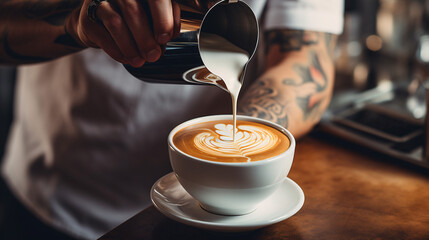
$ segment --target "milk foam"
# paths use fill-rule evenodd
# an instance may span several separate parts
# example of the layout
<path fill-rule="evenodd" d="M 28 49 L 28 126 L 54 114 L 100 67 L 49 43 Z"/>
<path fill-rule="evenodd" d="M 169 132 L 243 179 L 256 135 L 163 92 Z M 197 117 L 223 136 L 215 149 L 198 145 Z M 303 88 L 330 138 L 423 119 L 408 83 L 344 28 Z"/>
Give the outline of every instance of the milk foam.
<path fill-rule="evenodd" d="M 233 141 L 233 125 L 229 124 L 228 125 L 222 124 L 216 124 L 215 127 L 216 128 L 215 133 L 212 131 L 206 131 L 199 134 L 194 138 L 194 144 L 197 149 L 215 157 L 241 157 L 246 158 L 248 162 L 252 161 L 249 155 L 253 155 L 264 152 L 274 147 L 278 142 L 278 137 L 272 133 L 256 126 L 244 125 L 239 126 L 235 134 L 235 141 Z"/>
<path fill-rule="evenodd" d="M 246 65 L 250 58 L 249 53 L 235 45 L 226 39 L 218 35 L 209 33 L 201 32 L 200 35 L 200 49 L 201 57 L 207 69 L 221 78 L 226 86 L 226 88 L 231 95 L 233 107 L 233 128 L 236 129 L 236 118 L 237 100 L 242 84 L 240 78 Z M 232 142 L 235 140 L 235 135 L 233 134 Z"/>
<path fill-rule="evenodd" d="M 173 140 L 174 145 L 179 149 L 189 155 L 202 159 L 221 162 L 244 162 L 264 160 L 281 154 L 287 150 L 290 145 L 290 141 L 284 133 L 272 127 L 260 123 L 248 121 L 238 120 L 237 125 L 236 137 L 235 141 L 231 141 L 233 138 L 233 126 L 231 120 L 218 120 L 214 121 L 202 122 L 188 126 L 175 133 Z"/>

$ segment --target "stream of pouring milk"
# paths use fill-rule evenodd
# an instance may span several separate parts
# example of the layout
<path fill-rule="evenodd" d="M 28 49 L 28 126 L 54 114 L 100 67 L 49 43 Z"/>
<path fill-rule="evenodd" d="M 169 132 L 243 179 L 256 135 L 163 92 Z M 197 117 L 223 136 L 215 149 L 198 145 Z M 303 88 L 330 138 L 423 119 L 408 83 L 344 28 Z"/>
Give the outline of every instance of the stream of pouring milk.
<path fill-rule="evenodd" d="M 242 84 L 240 80 L 241 76 L 246 65 L 250 58 L 249 53 L 235 45 L 226 39 L 216 34 L 206 33 L 202 32 L 200 35 L 200 49 L 201 57 L 205 65 L 208 70 L 222 79 L 232 99 L 233 115 L 233 141 L 235 141 L 236 126 L 237 102 L 238 97 Z"/>

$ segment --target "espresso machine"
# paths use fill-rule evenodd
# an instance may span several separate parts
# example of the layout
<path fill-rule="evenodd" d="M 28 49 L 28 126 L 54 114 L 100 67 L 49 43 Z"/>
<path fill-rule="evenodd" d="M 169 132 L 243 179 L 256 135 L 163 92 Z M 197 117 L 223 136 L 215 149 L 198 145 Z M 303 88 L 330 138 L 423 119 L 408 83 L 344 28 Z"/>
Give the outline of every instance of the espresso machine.
<path fill-rule="evenodd" d="M 361 146 L 422 168 L 429 169 L 429 145 L 428 120 L 426 113 L 428 102 L 427 98 L 429 75 L 429 0 L 345 0 L 344 32 L 339 38 L 336 54 L 336 82 L 333 99 L 328 111 L 324 115 L 318 129 L 322 131 Z"/>

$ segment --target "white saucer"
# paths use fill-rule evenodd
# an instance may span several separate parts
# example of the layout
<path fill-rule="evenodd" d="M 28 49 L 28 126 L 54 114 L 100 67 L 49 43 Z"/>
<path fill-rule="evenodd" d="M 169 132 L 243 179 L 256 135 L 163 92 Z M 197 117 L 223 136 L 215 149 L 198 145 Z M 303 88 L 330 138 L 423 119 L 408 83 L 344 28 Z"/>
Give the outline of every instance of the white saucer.
<path fill-rule="evenodd" d="M 169 173 L 157 181 L 152 187 L 150 196 L 154 205 L 161 213 L 174 220 L 192 226 L 215 231 L 225 231 L 229 232 L 248 231 L 267 226 L 284 220 L 290 217 L 300 210 L 304 202 L 304 194 L 300 186 L 290 179 L 286 178 L 282 186 L 271 196 L 267 199 L 253 212 L 245 215 L 237 216 L 228 216 L 213 214 L 206 211 L 201 208 L 197 201 L 190 196 L 179 183 L 174 173 Z"/>

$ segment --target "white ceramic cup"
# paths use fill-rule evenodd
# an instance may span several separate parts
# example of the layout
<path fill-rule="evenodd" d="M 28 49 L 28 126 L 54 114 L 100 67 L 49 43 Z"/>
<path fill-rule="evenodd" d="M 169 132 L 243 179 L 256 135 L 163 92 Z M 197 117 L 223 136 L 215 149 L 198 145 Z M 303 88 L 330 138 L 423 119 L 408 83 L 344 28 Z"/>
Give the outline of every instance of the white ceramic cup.
<path fill-rule="evenodd" d="M 203 122 L 232 119 L 232 115 L 214 115 L 194 119 L 184 122 L 173 129 L 170 133 L 168 139 L 170 162 L 178 180 L 185 190 L 194 198 L 198 201 L 203 209 L 216 214 L 227 215 L 241 215 L 249 213 L 255 210 L 260 203 L 274 193 L 283 182 L 290 170 L 293 160 L 296 142 L 294 138 L 289 131 L 279 125 L 266 120 L 247 116 L 237 116 L 237 120 L 243 120 L 265 124 L 278 130 L 287 136 L 290 141 L 290 147 L 284 152 L 274 157 L 262 160 L 252 162 L 230 163 L 218 162 L 201 159 L 187 154 L 178 149 L 173 143 L 173 136 L 180 130 L 188 126 Z"/>

